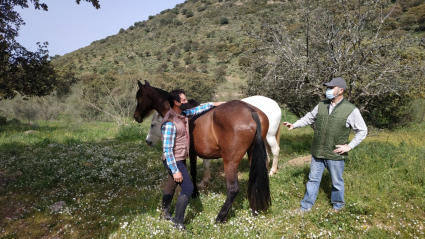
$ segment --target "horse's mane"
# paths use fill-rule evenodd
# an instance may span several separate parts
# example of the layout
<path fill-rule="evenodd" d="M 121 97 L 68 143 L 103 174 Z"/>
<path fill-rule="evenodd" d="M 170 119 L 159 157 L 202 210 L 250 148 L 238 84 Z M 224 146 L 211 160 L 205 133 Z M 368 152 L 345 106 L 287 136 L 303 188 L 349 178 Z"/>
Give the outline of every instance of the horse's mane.
<path fill-rule="evenodd" d="M 154 89 L 162 95 L 167 97 L 168 99 L 168 97 L 170 94 L 170 93 L 164 90 L 154 87 L 153 88 L 152 86 L 150 87 Z"/>

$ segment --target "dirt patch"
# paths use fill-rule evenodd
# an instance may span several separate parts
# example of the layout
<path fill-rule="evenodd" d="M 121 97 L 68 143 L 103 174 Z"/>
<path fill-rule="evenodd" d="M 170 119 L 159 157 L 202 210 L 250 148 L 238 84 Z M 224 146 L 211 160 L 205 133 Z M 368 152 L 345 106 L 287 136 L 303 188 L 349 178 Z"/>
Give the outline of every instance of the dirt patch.
<path fill-rule="evenodd" d="M 311 160 L 311 155 L 307 155 L 309 156 L 306 156 L 295 158 L 287 162 L 288 165 L 295 166 L 301 166 L 306 164 L 310 162 Z"/>

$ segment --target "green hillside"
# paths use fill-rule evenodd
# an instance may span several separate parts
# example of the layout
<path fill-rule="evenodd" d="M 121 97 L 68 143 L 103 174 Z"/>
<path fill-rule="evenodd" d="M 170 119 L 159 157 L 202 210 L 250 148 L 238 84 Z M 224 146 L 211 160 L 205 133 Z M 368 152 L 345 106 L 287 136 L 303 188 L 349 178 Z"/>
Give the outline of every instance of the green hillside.
<path fill-rule="evenodd" d="M 78 76 L 91 75 L 103 75 L 110 74 L 115 75 L 130 74 L 137 75 L 143 72 L 151 74 L 167 72 L 186 72 L 196 71 L 208 74 L 217 79 L 226 74 L 227 81 L 239 84 L 245 76 L 244 70 L 239 66 L 243 64 L 243 56 L 248 54 L 246 45 L 250 38 L 246 34 L 245 28 L 255 28 L 259 26 L 255 19 L 259 16 L 274 16 L 279 17 L 290 14 L 290 3 L 258 1 L 203 1 L 187 1 L 171 9 L 167 9 L 145 21 L 137 22 L 125 30 L 121 29 L 117 34 L 94 42 L 91 45 L 60 57 L 55 57 L 53 61 L 60 68 L 69 68 L 75 70 Z"/>
<path fill-rule="evenodd" d="M 303 29 L 303 19 L 301 9 L 296 8 L 295 4 L 291 1 L 229 0 L 188 0 L 172 9 L 166 9 L 154 16 L 149 16 L 149 20 L 137 22 L 126 29 L 122 29 L 115 35 L 94 41 L 91 45 L 60 57 L 55 57 L 53 61 L 60 68 L 67 68 L 74 69 L 78 76 L 93 74 L 99 75 L 112 74 L 140 74 L 140 72 L 154 73 L 171 72 L 197 71 L 211 75 L 216 78 L 220 77 L 220 67 L 226 71 L 226 79 L 230 82 L 241 83 L 245 77 L 245 72 L 241 66 L 245 65 L 244 56 L 250 55 L 249 44 L 251 37 L 246 35 L 246 29 L 256 29 L 261 27 L 259 20 L 265 18 L 286 22 L 289 29 Z M 400 5 L 391 20 L 393 25 L 407 24 L 410 31 L 412 25 L 405 19 L 409 12 L 409 6 L 413 4 L 402 0 L 403 7 Z"/>
<path fill-rule="evenodd" d="M 4 111 L 5 117 L 33 120 L 40 119 L 50 120 L 64 115 L 91 120 L 111 120 L 111 114 L 119 114 L 121 118 L 130 117 L 134 108 L 133 102 L 128 104 L 129 99 L 134 99 L 134 91 L 136 87 L 136 80 L 147 80 L 154 86 L 169 90 L 173 88 L 196 89 L 202 87 L 208 90 L 208 94 L 200 95 L 194 90 L 188 90 L 188 98 L 195 98 L 199 101 L 240 99 L 246 91 L 241 91 L 250 79 L 257 79 L 251 65 L 255 60 L 269 57 L 267 51 L 262 50 L 268 25 L 282 24 L 292 37 L 303 44 L 308 27 L 307 13 L 325 2 L 330 5 L 332 1 L 314 2 L 306 2 L 309 6 L 303 5 L 303 1 L 226 0 L 188 0 L 170 9 L 166 9 L 144 21 L 139 21 L 130 26 L 117 29 L 117 34 L 93 42 L 88 46 L 61 56 L 53 56 L 51 61 L 55 67 L 60 82 L 52 96 L 44 99 L 34 99 L 33 103 L 26 103 L 19 98 L 10 102 Z M 380 13 L 375 14 L 377 18 L 388 15 L 385 31 L 396 31 L 399 36 L 408 36 L 416 39 L 425 39 L 425 6 L 422 1 L 415 0 L 389 1 L 379 2 Z M 415 43 L 415 54 L 406 53 L 404 58 L 423 58 L 425 48 Z M 288 103 L 280 97 L 268 94 L 282 105 Z M 36 107 L 38 112 L 49 112 L 41 116 L 33 112 Z M 342 6 L 355 1 L 341 1 Z M 15 106 L 20 110 L 13 110 Z"/>

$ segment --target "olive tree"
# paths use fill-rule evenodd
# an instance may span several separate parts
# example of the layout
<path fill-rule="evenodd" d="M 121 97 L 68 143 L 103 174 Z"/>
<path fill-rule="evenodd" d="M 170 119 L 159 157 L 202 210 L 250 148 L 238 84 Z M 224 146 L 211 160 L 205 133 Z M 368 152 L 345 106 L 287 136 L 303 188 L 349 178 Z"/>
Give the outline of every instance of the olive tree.
<path fill-rule="evenodd" d="M 39 0 L 2 0 L 0 3 L 0 101 L 6 99 L 13 99 L 18 93 L 24 96 L 43 96 L 52 92 L 59 81 L 55 72 L 54 68 L 50 62 L 47 47 L 48 43 L 37 43 L 40 48 L 33 52 L 28 50 L 17 42 L 16 38 L 19 34 L 20 26 L 25 24 L 19 13 L 15 11 L 15 7 L 28 8 L 28 4 L 32 3 L 36 9 L 47 11 L 49 6 Z M 97 0 L 84 0 L 92 3 L 95 8 L 101 8 Z M 78 5 L 82 0 L 76 0 Z"/>
<path fill-rule="evenodd" d="M 372 122 L 381 126 L 388 126 L 401 120 L 403 115 L 402 110 L 415 95 L 423 82 L 423 71 L 419 68 L 423 51 L 408 34 L 402 31 L 389 29 L 385 20 L 391 15 L 395 5 L 380 1 L 368 1 L 329 0 L 320 2 L 300 1 L 296 3 L 303 13 L 295 16 L 296 22 L 282 22 L 275 19 L 262 19 L 262 25 L 260 30 L 254 30 L 249 32 L 252 37 L 256 39 L 252 45 L 255 53 L 252 55 L 249 68 L 251 73 L 245 93 L 249 95 L 258 94 L 267 95 L 290 109 L 296 116 L 301 117 L 315 106 L 319 101 L 324 99 L 324 90 L 323 83 L 334 77 L 341 77 L 345 79 L 348 85 L 345 95 L 346 99 L 356 105 L 363 114 L 368 122 Z"/>

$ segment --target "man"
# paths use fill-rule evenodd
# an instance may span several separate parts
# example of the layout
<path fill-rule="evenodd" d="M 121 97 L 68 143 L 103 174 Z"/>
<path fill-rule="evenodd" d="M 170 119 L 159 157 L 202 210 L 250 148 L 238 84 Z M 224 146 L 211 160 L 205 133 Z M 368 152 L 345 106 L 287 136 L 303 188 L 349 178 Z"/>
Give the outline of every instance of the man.
<path fill-rule="evenodd" d="M 314 137 L 311 150 L 312 156 L 309 177 L 306 187 L 306 192 L 304 198 L 301 202 L 300 212 L 310 211 L 316 200 L 322 175 L 326 167 L 331 175 L 332 184 L 331 201 L 333 205 L 333 211 L 338 212 L 344 205 L 344 184 L 343 177 L 344 163 L 348 156 L 348 152 L 364 140 L 367 134 L 367 127 L 359 111 L 355 106 L 344 99 L 343 94 L 347 87 L 346 82 L 341 78 L 334 78 L 329 82 L 323 85 L 327 86 L 326 95 L 327 100 L 321 102 L 310 112 L 293 124 L 286 122 L 282 124 L 287 126 L 290 130 L 315 123 Z M 356 133 L 352 141 L 348 144 L 348 139 L 352 128 Z"/>
<path fill-rule="evenodd" d="M 185 230 L 183 223 L 185 211 L 188 204 L 188 200 L 192 194 L 193 190 L 193 185 L 186 167 L 186 159 L 189 154 L 189 145 L 190 141 L 189 136 L 188 121 L 188 117 L 196 115 L 209 110 L 226 102 L 221 102 L 207 103 L 188 110 L 188 102 L 184 90 L 175 90 L 170 92 L 170 96 L 169 101 L 171 108 L 166 114 L 163 119 L 161 128 L 163 145 L 163 163 L 168 172 L 168 181 L 163 194 L 162 205 L 162 217 L 167 220 L 172 220 L 175 227 L 181 230 Z M 177 200 L 175 208 L 175 216 L 173 219 L 169 211 L 170 205 L 177 185 L 180 185 L 182 190 Z"/>

